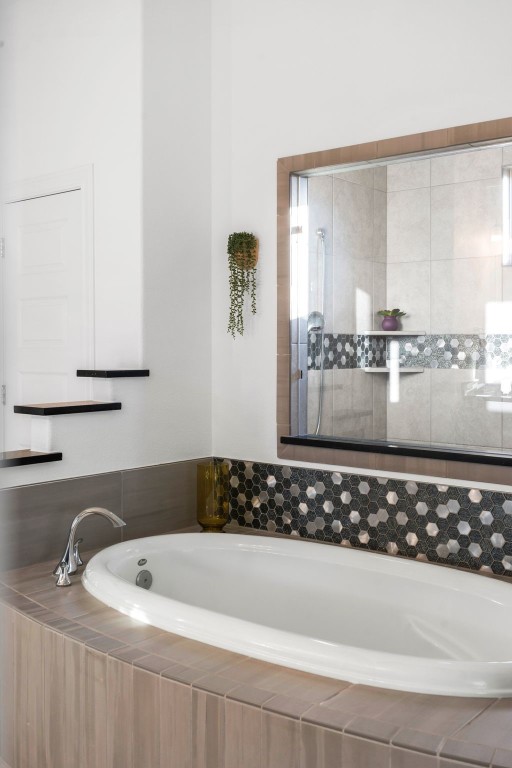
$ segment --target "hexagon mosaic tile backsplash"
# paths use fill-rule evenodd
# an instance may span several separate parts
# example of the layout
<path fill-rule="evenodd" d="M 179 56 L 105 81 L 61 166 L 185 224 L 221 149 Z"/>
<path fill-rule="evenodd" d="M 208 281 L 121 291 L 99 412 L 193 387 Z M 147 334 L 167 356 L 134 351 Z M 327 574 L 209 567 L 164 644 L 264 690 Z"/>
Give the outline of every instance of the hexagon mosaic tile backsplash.
<path fill-rule="evenodd" d="M 399 360 L 402 367 L 421 366 L 427 368 L 437 368 L 480 369 L 488 367 L 505 368 L 512 364 L 512 337 L 508 335 L 429 334 L 399 337 Z M 322 337 L 319 333 L 309 332 L 308 337 L 308 370 L 319 370 L 322 363 L 325 370 L 370 367 L 386 367 L 387 347 L 388 337 L 377 337 L 370 335 L 334 333 L 324 333 L 322 347 Z"/>
<path fill-rule="evenodd" d="M 230 507 L 231 521 L 239 526 L 368 549 L 512 577 L 512 494 L 452 486 L 343 473 L 297 467 L 225 459 L 230 467 Z"/>

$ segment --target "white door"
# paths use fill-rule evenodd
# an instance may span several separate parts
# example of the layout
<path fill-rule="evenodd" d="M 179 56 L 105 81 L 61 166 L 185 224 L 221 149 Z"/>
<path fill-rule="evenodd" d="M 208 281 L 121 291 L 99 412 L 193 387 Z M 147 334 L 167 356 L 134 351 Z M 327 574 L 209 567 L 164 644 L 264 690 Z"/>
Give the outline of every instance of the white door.
<path fill-rule="evenodd" d="M 3 213 L 4 227 L 4 375 L 6 387 L 6 406 L 4 410 L 5 450 L 15 450 L 30 446 L 30 417 L 13 414 L 13 405 L 49 402 L 60 402 L 89 399 L 89 380 L 75 377 L 77 368 L 92 367 L 93 335 L 90 271 L 84 234 L 82 189 L 76 189 L 5 204 Z"/>

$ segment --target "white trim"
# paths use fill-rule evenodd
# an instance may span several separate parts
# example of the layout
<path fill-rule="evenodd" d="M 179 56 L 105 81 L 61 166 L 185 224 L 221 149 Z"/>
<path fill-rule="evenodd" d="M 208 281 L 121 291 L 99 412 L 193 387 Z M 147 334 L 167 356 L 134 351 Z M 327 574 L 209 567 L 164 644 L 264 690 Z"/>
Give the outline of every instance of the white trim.
<path fill-rule="evenodd" d="M 84 189 L 88 186 L 92 187 L 93 179 L 93 164 L 73 169 L 16 181 L 8 186 L 4 203 L 13 203 L 32 198 L 70 191 L 78 189 Z"/>

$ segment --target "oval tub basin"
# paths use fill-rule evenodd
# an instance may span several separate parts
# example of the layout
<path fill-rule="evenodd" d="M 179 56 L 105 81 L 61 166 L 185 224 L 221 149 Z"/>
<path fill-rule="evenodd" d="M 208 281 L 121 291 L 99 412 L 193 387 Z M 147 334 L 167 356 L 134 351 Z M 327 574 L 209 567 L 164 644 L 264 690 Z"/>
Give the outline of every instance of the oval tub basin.
<path fill-rule="evenodd" d="M 170 632 L 245 655 L 308 672 L 357 683 L 415 692 L 467 696 L 512 696 L 512 585 L 493 578 L 370 552 L 290 539 L 218 533 L 189 533 L 142 538 L 110 547 L 91 558 L 82 577 L 85 588 L 97 599 L 127 615 Z M 149 590 L 136 585 L 137 576 L 142 569 L 151 572 L 152 584 Z"/>

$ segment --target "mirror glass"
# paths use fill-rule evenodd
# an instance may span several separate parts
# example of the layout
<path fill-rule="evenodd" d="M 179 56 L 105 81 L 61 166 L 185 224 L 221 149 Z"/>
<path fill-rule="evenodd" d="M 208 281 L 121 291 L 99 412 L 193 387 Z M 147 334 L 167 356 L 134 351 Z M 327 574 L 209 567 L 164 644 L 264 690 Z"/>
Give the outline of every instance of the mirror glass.
<path fill-rule="evenodd" d="M 512 261 L 510 251 L 510 190 L 512 145 L 500 145 L 388 159 L 378 162 L 316 170 L 291 177 L 290 201 L 291 249 L 292 434 L 360 441 L 387 441 L 456 449 L 511 453 L 512 449 Z M 406 314 L 397 318 L 383 316 L 378 312 L 396 309 Z"/>

